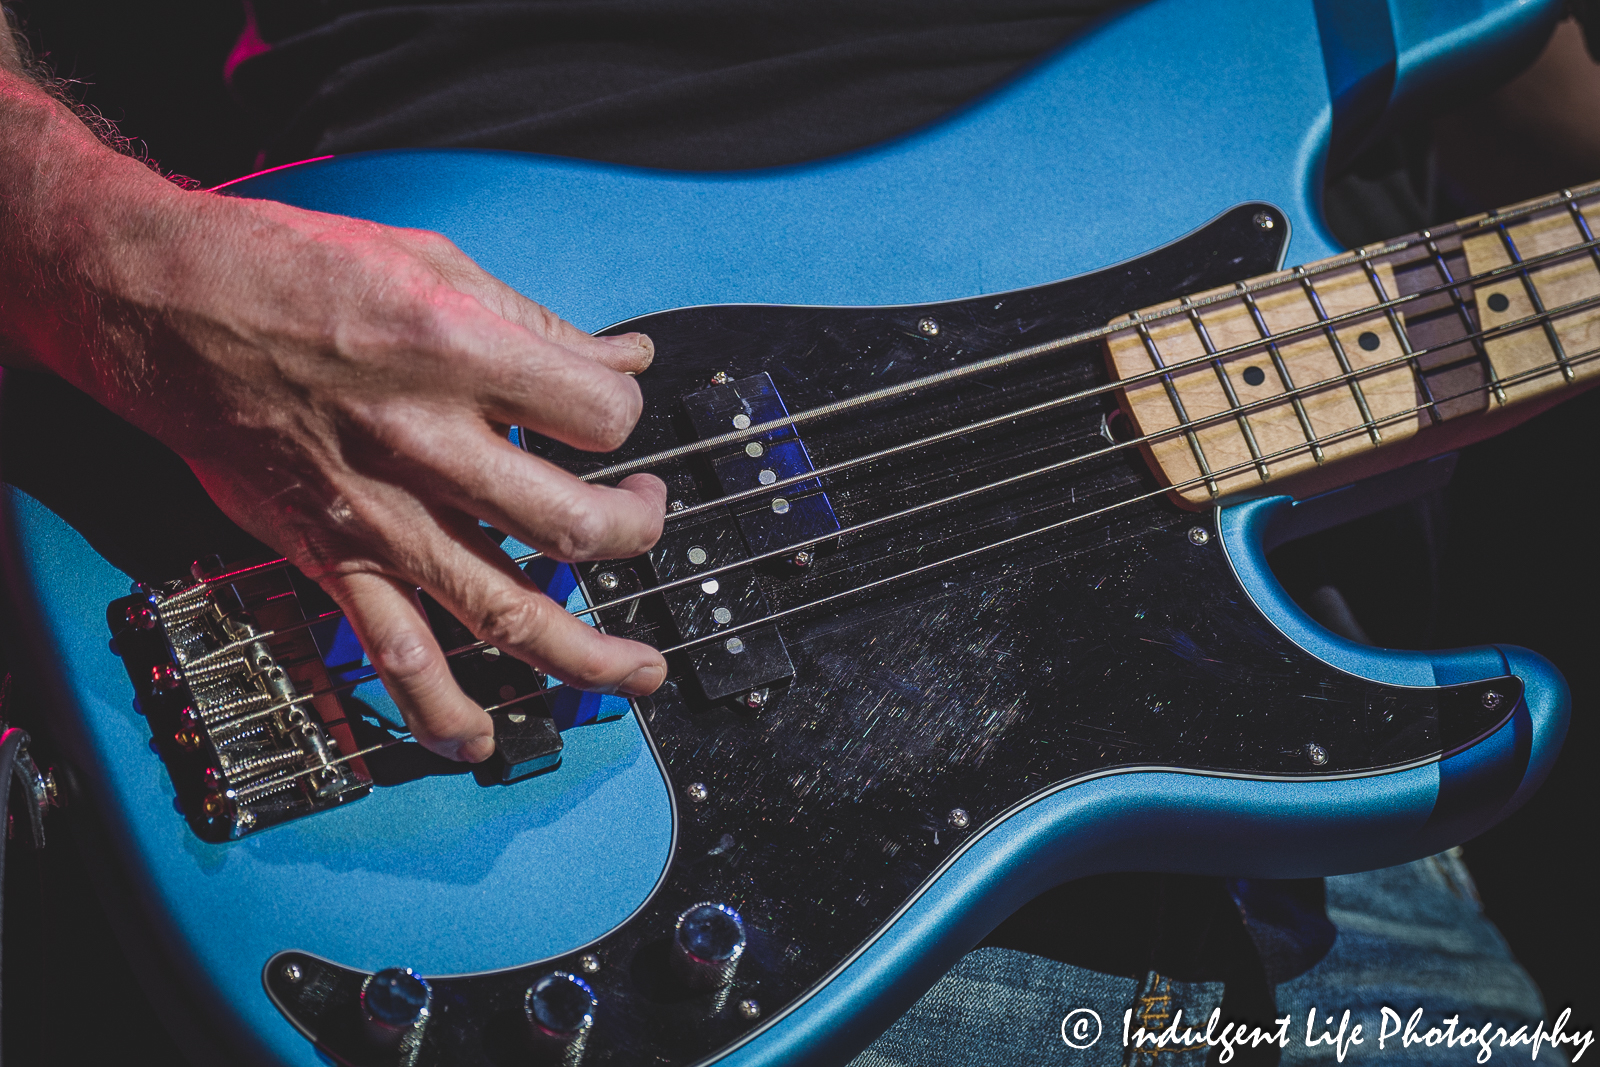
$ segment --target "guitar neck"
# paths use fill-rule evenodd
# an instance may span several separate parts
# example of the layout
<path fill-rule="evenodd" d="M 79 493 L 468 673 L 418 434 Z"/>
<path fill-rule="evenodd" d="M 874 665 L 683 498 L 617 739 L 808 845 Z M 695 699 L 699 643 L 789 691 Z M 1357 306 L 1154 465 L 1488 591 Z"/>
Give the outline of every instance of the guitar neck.
<path fill-rule="evenodd" d="M 1130 325 L 1107 338 L 1112 372 L 1125 386 L 1118 396 L 1153 466 L 1181 504 L 1194 509 L 1245 492 L 1317 489 L 1445 451 L 1503 428 L 1600 380 L 1600 182 L 1308 265 L 1145 309 L 1112 323 Z M 1256 225 L 1281 225 L 1271 212 L 1261 212 Z"/>

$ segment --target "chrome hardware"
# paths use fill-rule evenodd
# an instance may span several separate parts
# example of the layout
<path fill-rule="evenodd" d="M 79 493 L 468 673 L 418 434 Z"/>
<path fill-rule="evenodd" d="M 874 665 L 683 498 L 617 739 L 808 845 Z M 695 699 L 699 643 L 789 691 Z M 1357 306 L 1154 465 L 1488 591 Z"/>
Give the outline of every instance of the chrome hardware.
<path fill-rule="evenodd" d="M 590 986 L 581 978 L 565 972 L 557 971 L 539 978 L 527 990 L 524 997 L 524 1016 L 532 1039 L 537 1045 L 580 1047 L 593 1025 L 598 1000 Z"/>
<path fill-rule="evenodd" d="M 927 337 L 936 337 L 940 332 L 940 326 L 936 319 L 929 317 L 924 317 L 917 323 L 917 327 L 920 333 Z"/>
<path fill-rule="evenodd" d="M 328 692 L 330 685 L 287 578 L 279 571 L 275 577 L 214 587 L 206 580 L 155 588 L 110 612 L 109 619 L 126 623 L 114 637 L 158 742 L 169 738 L 182 757 L 171 764 L 181 803 L 203 837 L 231 838 L 365 795 L 372 785 L 363 765 L 350 762 L 313 704 L 314 692 Z"/>
<path fill-rule="evenodd" d="M 1266 230 L 1272 230 L 1275 226 L 1275 218 L 1270 214 L 1264 211 L 1256 213 L 1253 217 L 1253 222 L 1259 229 Z"/>
<path fill-rule="evenodd" d="M 790 558 L 791 564 L 797 568 L 803 569 L 811 567 L 815 557 L 811 551 L 800 551 Z"/>
<path fill-rule="evenodd" d="M 727 384 L 733 380 L 731 375 L 726 371 L 717 371 L 711 376 L 710 381 L 712 385 L 723 385 Z"/>
<path fill-rule="evenodd" d="M 960 830 L 966 829 L 970 824 L 970 816 L 963 808 L 954 808 L 947 814 L 947 822 L 953 829 Z"/>
<path fill-rule="evenodd" d="M 283 976 L 286 980 L 292 983 L 297 983 L 301 981 L 304 976 L 303 968 L 297 963 L 292 962 L 285 965 L 282 970 Z"/>
<path fill-rule="evenodd" d="M 686 794 L 691 801 L 695 803 L 703 803 L 709 796 L 709 789 L 703 782 L 693 782 L 685 790 Z"/>
<path fill-rule="evenodd" d="M 743 921 L 736 911 L 724 904 L 703 902 L 686 909 L 675 922 L 671 953 L 673 969 L 689 988 L 704 992 L 729 986 L 745 947 L 746 939 Z"/>
<path fill-rule="evenodd" d="M 603 572 L 595 576 L 595 580 L 598 587 L 602 590 L 608 592 L 616 590 L 620 586 L 620 581 L 614 573 L 610 572 Z"/>
<path fill-rule="evenodd" d="M 1312 764 L 1316 766 L 1324 766 L 1328 761 L 1328 753 L 1324 747 L 1315 743 L 1308 743 L 1305 749 L 1307 757 Z"/>
<path fill-rule="evenodd" d="M 399 1047 L 402 1062 L 413 1057 L 420 1046 L 421 1034 L 431 1014 L 431 986 L 408 968 L 388 968 L 368 976 L 362 983 L 359 998 L 365 1032 L 372 1043 L 385 1047 Z"/>
<path fill-rule="evenodd" d="M 142 630 L 151 630 L 158 624 L 158 618 L 153 608 L 148 604 L 130 604 L 126 611 L 125 618 L 127 625 Z"/>
<path fill-rule="evenodd" d="M 679 512 L 685 510 L 687 506 L 682 500 L 673 500 L 668 506 L 668 510 L 672 512 Z"/>
<path fill-rule="evenodd" d="M 579 957 L 578 964 L 583 973 L 591 976 L 598 973 L 601 968 L 601 962 L 598 956 L 592 953 L 588 953 Z"/>
<path fill-rule="evenodd" d="M 766 705 L 770 694 L 768 689 L 763 689 L 752 690 L 743 695 L 742 701 L 747 708 L 758 709 Z"/>
<path fill-rule="evenodd" d="M 740 1001 L 738 1005 L 738 1011 L 743 1018 L 749 1020 L 754 1020 L 760 1017 L 762 1009 L 758 1001 L 752 998 L 748 998 Z"/>
<path fill-rule="evenodd" d="M 1501 706 L 1503 702 L 1503 698 L 1501 694 L 1494 690 L 1486 690 L 1481 697 L 1481 702 L 1484 708 L 1490 710 L 1494 710 Z"/>
<path fill-rule="evenodd" d="M 1210 538 L 1210 534 L 1204 527 L 1198 526 L 1194 526 L 1189 529 L 1187 533 L 1188 540 L 1193 544 L 1197 546 L 1203 546 L 1209 543 Z"/>

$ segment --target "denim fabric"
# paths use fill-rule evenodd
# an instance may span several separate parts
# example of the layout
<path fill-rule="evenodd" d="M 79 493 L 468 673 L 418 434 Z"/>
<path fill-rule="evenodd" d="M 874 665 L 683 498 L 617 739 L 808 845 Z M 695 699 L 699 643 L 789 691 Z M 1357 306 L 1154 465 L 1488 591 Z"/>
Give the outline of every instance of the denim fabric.
<path fill-rule="evenodd" d="M 1384 1006 L 1396 1014 L 1401 1032 L 1415 1009 L 1424 1008 L 1417 1036 L 1459 1014 L 1456 1036 L 1489 1020 L 1512 1036 L 1525 1023 L 1530 1036 L 1544 1013 L 1538 992 L 1480 908 L 1470 876 L 1454 851 L 1396 868 L 1327 879 L 1327 911 L 1339 932 L 1330 953 L 1308 972 L 1276 987 L 1277 1015 L 1291 1018 L 1281 1062 L 1287 1067 L 1339 1063 L 1335 1044 L 1307 1044 L 1308 1012 L 1317 1009 L 1313 1038 L 1338 1029 L 1345 1010 L 1350 1011 L 1345 1040 L 1361 1025 L 1360 1043 L 1348 1042 L 1343 1063 L 1412 1067 L 1476 1064 L 1481 1048 L 1414 1042 L 1407 1048 L 1392 1036 L 1378 1049 Z M 1160 1032 L 1181 1007 L 1184 1027 L 1194 1022 L 1202 1032 L 1209 1014 L 1221 1004 L 1224 988 L 1221 982 L 1176 982 L 1155 973 L 1136 978 L 1101 973 L 1010 948 L 982 946 L 967 955 L 854 1063 L 854 1067 L 1016 1067 L 1069 1064 L 1075 1067 L 1202 1067 L 1219 1062 L 1220 1049 L 1123 1049 L 1123 1013 L 1133 1009 L 1132 1026 Z M 1083 1007 L 1098 1013 L 1103 1030 L 1098 1041 L 1079 1051 L 1063 1041 L 1063 1017 Z M 1489 1062 L 1507 1065 L 1533 1062 L 1529 1045 L 1494 1048 Z M 1545 1044 L 1536 1063 L 1560 1067 L 1574 1047 L 1554 1050 Z M 1245 1021 L 1276 1033 L 1272 1018 Z M 1579 1018 L 1568 1024 L 1568 1032 L 1593 1023 Z M 1239 1053 L 1232 1065 L 1250 1060 L 1249 1053 Z"/>

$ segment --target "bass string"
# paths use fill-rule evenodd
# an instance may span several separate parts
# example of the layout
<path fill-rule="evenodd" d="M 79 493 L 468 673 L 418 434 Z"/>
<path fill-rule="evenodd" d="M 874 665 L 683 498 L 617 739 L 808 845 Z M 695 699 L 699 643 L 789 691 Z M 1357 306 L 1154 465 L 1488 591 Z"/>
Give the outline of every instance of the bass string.
<path fill-rule="evenodd" d="M 1174 492 L 1204 484 L 1207 478 L 1202 476 L 1132 496 L 1091 511 L 1077 515 L 866 583 L 723 629 L 718 632 L 658 650 L 663 655 L 673 654 L 845 598 L 1008 546 Z M 1512 385 L 1531 379 L 1562 372 L 1562 364 L 1557 360 L 1500 379 L 1501 385 Z M 1213 472 L 1211 478 L 1220 479 L 1255 469 L 1258 460 L 1253 458 Z M 1421 414 L 1429 405 L 1423 404 L 1373 420 L 1376 425 L 1385 425 Z M 1269 462 L 1310 451 L 1313 443 L 1307 442 L 1264 455 L 1260 459 Z M 1362 423 L 1318 439 L 1324 444 L 1367 433 L 1368 423 Z M 1433 400 L 1438 403 L 1489 392 L 1490 386 L 1477 386 Z M 1600 347 L 1567 357 L 1567 366 L 1587 363 L 1600 357 Z"/>
<path fill-rule="evenodd" d="M 1061 407 L 1266 348 L 1372 316 L 1403 303 L 1462 287 L 1496 273 L 1511 273 L 1555 259 L 1575 256 L 1600 247 L 1600 239 L 1547 254 L 1546 256 L 1423 289 L 1393 299 L 1158 368 L 1006 412 L 784 478 L 774 482 L 714 498 L 664 516 L 666 521 L 678 521 L 717 508 L 764 496 L 781 489 L 1020 419 L 1042 414 Z M 1492 330 L 1472 331 L 1435 346 L 1412 350 L 1407 357 L 1365 366 L 1306 388 L 1317 389 L 1377 373 L 1457 345 L 1527 329 L 1594 304 L 1594 298 L 1586 298 L 1504 323 Z M 725 439 L 730 441 L 794 424 L 801 416 L 792 416 L 643 458 L 640 462 L 685 454 L 681 451 Z M 1218 414 L 1224 420 L 1302 393 L 1298 388 Z M 1131 323 L 1120 323 L 1063 340 L 1070 346 L 1127 328 Z M 535 551 L 513 558 L 519 566 L 544 555 Z M 1195 302 L 1161 314 L 1186 312 L 1207 302 Z M 1198 419 L 1174 430 L 1181 433 L 1202 423 Z M 1245 290 L 1233 290 L 1214 299 L 1232 299 Z M 585 476 L 593 481 L 608 472 L 604 471 Z M 1132 321 L 1153 322 L 1154 315 Z"/>
<path fill-rule="evenodd" d="M 1475 339 L 1488 339 L 1535 326 L 1549 318 L 1600 303 L 1600 295 L 1551 309 L 1430 348 L 1419 349 L 1361 368 L 1169 427 L 927 501 L 818 536 L 721 565 L 569 612 L 576 617 L 588 616 L 657 594 L 699 583 L 748 566 L 786 557 L 826 541 L 862 532 L 961 502 L 984 493 L 1049 475 L 1126 450 L 1215 425 L 1364 377 L 1395 369 L 1415 359 Z M 1342 433 L 1319 438 L 1287 451 L 1261 457 L 1260 463 L 1314 449 L 1342 438 Z M 446 658 L 488 649 L 488 642 L 476 641 L 446 653 Z M 1433 398 L 1431 403 L 1381 419 L 1381 425 L 1454 398 Z M 268 634 L 239 641 L 202 657 L 194 666 L 235 647 L 272 636 Z M 318 619 L 283 630 L 297 630 L 343 615 L 336 611 L 320 615 Z M 806 482 L 832 472 L 829 466 L 791 479 Z M 513 562 L 521 566 L 538 556 L 534 553 L 514 558 Z M 1484 391 L 1488 386 L 1471 388 L 1457 397 Z M 1077 393 L 1045 404 L 1078 400 Z M 760 493 L 772 492 L 777 485 L 760 487 Z M 1184 484 L 1185 488 L 1205 481 L 1204 477 Z M 1213 479 L 1227 476 L 1213 471 Z M 721 498 L 713 504 L 725 503 L 728 498 Z M 259 568 L 245 568 L 252 574 Z"/>
<path fill-rule="evenodd" d="M 1150 323 L 1287 284 L 1294 278 L 1275 277 L 1251 283 L 1205 298 L 988 358 L 978 362 L 649 455 L 581 475 L 588 482 L 617 477 L 664 462 L 742 442 L 771 431 L 790 428 L 921 389 L 1104 338 L 1139 323 Z M 1394 309 L 1410 302 L 1507 275 L 1519 273 L 1599 249 L 1600 237 L 1577 244 L 1432 286 L 1277 333 L 990 418 L 948 433 L 951 437 L 1093 397 L 1317 333 Z M 1296 276 L 1308 276 L 1356 265 L 1363 260 L 1409 249 L 1423 242 L 1449 236 L 1468 224 L 1456 222 L 1438 230 L 1430 230 L 1375 250 L 1361 249 L 1313 268 L 1297 267 Z M 209 588 L 292 566 L 286 558 L 277 558 L 209 578 L 174 595 L 173 603 Z M 667 522 L 686 518 L 722 504 L 736 502 L 823 475 L 815 470 L 766 486 L 727 495 L 665 516 Z M 1480 228 L 1564 203 L 1560 196 L 1471 223 Z M 936 441 L 916 441 L 838 463 L 826 471 L 841 470 Z M 1486 336 L 1481 332 L 1464 336 L 1440 348 Z M 522 564 L 543 555 L 536 550 L 517 559 Z M 1554 316 L 1580 304 L 1544 311 L 1545 316 Z M 1519 322 L 1544 320 L 1537 316 Z"/>
<path fill-rule="evenodd" d="M 1149 324 L 1238 299 L 1245 294 L 1254 295 L 1321 274 L 1360 265 L 1372 258 L 1410 249 L 1426 239 L 1420 235 L 1375 251 L 1360 249 L 1315 266 L 1297 268 L 1287 276 L 1277 274 L 1197 300 L 1142 314 L 1082 332 L 1046 341 L 904 382 L 588 472 L 580 476 L 585 481 L 610 480 L 666 462 L 744 442 L 766 433 L 825 419 L 933 387 L 1016 364 L 1100 339 L 1140 323 Z M 1126 386 L 1248 352 L 1263 350 L 1268 344 L 1290 341 L 1454 289 L 1517 274 L 1600 248 L 1600 237 L 1377 302 L 1372 305 L 1291 328 L 1270 337 L 1257 339 L 1117 382 Z M 1496 225 L 1514 216 L 1508 214 L 1479 221 L 1476 226 Z M 1559 198 L 1547 204 L 1530 206 L 1529 211 L 1562 203 Z M 1423 231 L 1437 241 L 1441 231 Z"/>
<path fill-rule="evenodd" d="M 1108 514 L 1137 503 L 1201 484 L 1207 479 L 1203 476 L 1141 493 L 1086 512 L 841 591 L 726 628 L 718 632 L 658 650 L 663 656 L 679 653 L 851 597 L 966 560 Z M 1512 385 L 1562 371 L 1562 363 L 1555 361 L 1500 379 L 1502 385 Z M 514 705 L 551 698 L 568 687 L 560 686 L 534 691 L 483 709 L 491 713 Z M 363 757 L 404 742 L 411 734 L 403 730 L 382 742 L 327 762 L 336 764 Z M 252 714 L 252 719 L 329 692 L 335 692 L 376 679 L 376 673 L 360 679 L 291 700 L 279 707 Z M 1381 426 L 1423 413 L 1428 405 L 1423 404 L 1373 420 Z M 1260 458 L 1271 462 L 1310 451 L 1311 442 L 1276 451 Z M 1364 422 L 1319 439 L 1325 444 L 1367 432 L 1368 424 Z M 1223 478 L 1253 469 L 1258 461 L 1251 459 L 1211 473 L 1211 478 Z M 1434 397 L 1433 404 L 1490 392 L 1488 385 L 1466 389 L 1444 397 Z M 1586 363 L 1600 357 L 1600 347 L 1567 357 L 1567 366 Z M 321 765 L 258 783 L 279 784 L 321 771 Z M 447 654 L 447 659 L 470 653 L 475 648 L 464 646 Z"/>
<path fill-rule="evenodd" d="M 1215 425 L 1364 377 L 1402 367 L 1414 359 L 1463 342 L 1455 339 L 1446 345 L 1416 350 L 1354 371 L 1337 375 L 1199 418 L 1014 474 L 784 546 L 710 568 L 573 611 L 574 616 L 590 615 L 655 594 L 681 588 L 759 563 L 785 558 L 821 543 L 865 531 L 967 500 L 978 495 L 1041 477 L 1127 450 Z M 1491 339 L 1514 329 L 1527 329 L 1550 315 L 1565 313 L 1575 305 L 1566 305 L 1541 315 L 1530 316 L 1491 331 L 1477 331 L 1481 335 Z M 1333 439 L 1320 437 L 1285 455 L 1313 449 Z M 1600 295 L 1574 304 L 1585 306 L 1600 305 Z M 1423 409 L 1454 398 L 1435 399 Z M 821 472 L 810 472 L 800 480 L 816 478 Z M 513 560 L 519 564 L 532 557 L 522 556 Z M 1260 463 L 1273 457 L 1263 456 Z M 764 493 L 773 487 L 762 487 Z"/>

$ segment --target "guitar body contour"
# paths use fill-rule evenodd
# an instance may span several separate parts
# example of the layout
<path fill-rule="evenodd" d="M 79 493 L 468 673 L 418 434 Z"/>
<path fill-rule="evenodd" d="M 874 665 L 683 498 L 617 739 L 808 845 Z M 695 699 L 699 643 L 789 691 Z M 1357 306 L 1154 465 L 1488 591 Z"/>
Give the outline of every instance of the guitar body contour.
<path fill-rule="evenodd" d="M 8 582 L 54 698 L 62 745 L 105 830 L 105 892 L 168 1020 L 206 1060 L 259 1064 L 394 1063 L 363 1039 L 355 1000 L 365 973 L 404 965 L 429 978 L 438 1005 L 414 1062 L 498 1065 L 523 1055 L 513 1020 L 531 981 L 554 970 L 585 974 L 600 1002 L 584 1063 L 836 1063 L 860 1049 L 997 922 L 1046 887 L 1105 870 L 1159 870 L 1261 877 L 1321 876 L 1408 861 L 1469 838 L 1521 803 L 1548 771 L 1566 728 L 1567 689 L 1548 663 L 1515 647 L 1417 653 L 1361 648 L 1324 631 L 1289 602 L 1264 565 L 1265 546 L 1390 501 L 1439 462 L 1302 503 L 1276 496 L 1199 514 L 1172 505 L 1135 449 L 1114 449 L 1114 396 L 859 467 L 824 483 L 831 511 L 846 528 L 933 496 L 975 492 L 970 501 L 823 543 L 805 568 L 766 567 L 758 580 L 793 671 L 754 708 L 714 696 L 683 653 L 660 693 L 566 731 L 558 769 L 504 786 L 424 758 L 372 762 L 380 785 L 361 801 L 221 844 L 194 834 L 104 624 L 107 604 L 212 552 L 240 559 L 260 550 L 222 518 L 178 459 L 59 384 L 8 373 L 0 401 Z M 1161 2 L 1126 13 L 948 121 L 879 148 L 816 164 L 736 175 L 652 172 L 505 153 L 417 151 L 352 156 L 265 173 L 227 191 L 443 232 L 492 272 L 585 328 L 643 329 L 657 342 L 643 419 L 618 461 L 690 441 L 684 399 L 719 381 L 768 377 L 791 413 L 1107 323 L 1118 314 L 1334 252 L 1314 209 L 1325 153 L 1483 64 L 1515 62 L 1560 5 L 1370 3 L 1387 36 L 1330 3 Z M 799 430 L 816 467 L 1109 380 L 1102 347 L 1077 347 L 875 411 Z M 665 965 L 674 915 L 701 900 L 736 902 L 750 941 L 726 995 L 685 993 Z M 708 469 L 688 460 L 655 469 L 690 506 L 707 498 Z M 1068 456 L 1073 464 L 1013 488 L 974 492 L 998 477 Z M 600 624 L 669 643 L 650 607 Z M 600 576 L 646 565 L 622 560 L 577 568 L 592 603 Z M 597 459 L 534 444 L 578 470 Z"/>

